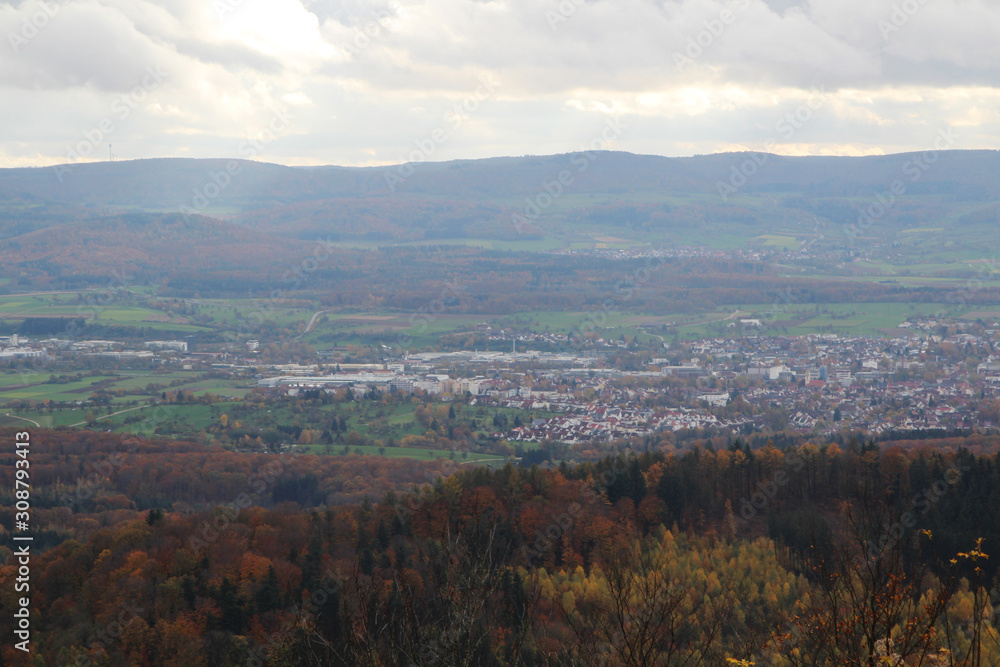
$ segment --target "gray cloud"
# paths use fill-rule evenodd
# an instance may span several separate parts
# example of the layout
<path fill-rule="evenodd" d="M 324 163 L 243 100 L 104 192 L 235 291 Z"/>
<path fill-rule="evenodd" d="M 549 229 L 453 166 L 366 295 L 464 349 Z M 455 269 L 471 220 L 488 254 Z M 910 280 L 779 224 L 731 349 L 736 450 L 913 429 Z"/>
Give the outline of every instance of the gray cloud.
<path fill-rule="evenodd" d="M 1000 65 L 1000 6 L 974 0 L 561 0 L 70 0 L 0 5 L 0 117 L 13 140 L 0 142 L 0 167 L 63 161 L 66 146 L 108 116 L 113 102 L 139 85 L 151 65 L 169 71 L 169 78 L 116 124 L 114 135 L 131 157 L 232 155 L 241 141 L 279 108 L 294 112 L 296 122 L 259 157 L 279 162 L 364 164 L 394 162 L 440 122 L 447 110 L 473 92 L 481 75 L 493 75 L 502 84 L 437 150 L 434 159 L 574 150 L 611 115 L 630 121 L 616 148 L 637 152 L 676 155 L 761 146 L 782 116 L 805 102 L 812 86 L 823 86 L 830 99 L 777 150 L 854 153 L 917 149 L 933 138 L 932 128 L 959 124 L 964 148 L 992 147 L 997 144 Z M 58 9 L 39 26 L 32 23 L 46 7 Z"/>

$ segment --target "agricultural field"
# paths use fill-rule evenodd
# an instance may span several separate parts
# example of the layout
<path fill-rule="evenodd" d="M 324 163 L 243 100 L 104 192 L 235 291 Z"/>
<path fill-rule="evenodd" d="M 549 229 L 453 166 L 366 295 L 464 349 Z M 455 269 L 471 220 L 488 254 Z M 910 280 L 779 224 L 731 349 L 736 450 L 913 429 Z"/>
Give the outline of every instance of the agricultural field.
<path fill-rule="evenodd" d="M 331 429 L 332 420 L 344 420 L 338 432 L 343 435 L 352 432 L 368 437 L 397 442 L 408 436 L 423 436 L 428 432 L 429 424 L 420 422 L 417 415 L 418 403 L 410 401 L 391 403 L 363 400 L 362 401 L 334 402 L 304 412 L 293 404 L 274 404 L 263 410 L 233 404 L 227 415 L 229 421 L 240 421 L 245 429 L 254 431 L 291 426 L 322 430 Z M 500 415 L 510 425 L 518 419 L 525 424 L 534 419 L 555 416 L 552 412 L 478 406 L 456 402 L 431 404 L 434 412 L 426 421 L 436 419 L 443 425 L 466 425 L 478 432 L 487 434 L 495 430 L 492 419 Z M 448 418 L 449 408 L 454 408 L 455 419 Z"/>
<path fill-rule="evenodd" d="M 800 244 L 795 236 L 790 236 L 774 234 L 769 234 L 756 237 L 753 242 L 763 245 L 784 250 L 792 250 L 797 248 Z"/>
<path fill-rule="evenodd" d="M 163 392 L 180 390 L 198 395 L 210 393 L 223 397 L 244 397 L 255 385 L 248 380 L 205 377 L 207 373 L 197 371 L 153 372 L 126 371 L 109 373 L 67 373 L 58 375 L 44 372 L 22 373 L 8 371 L 0 373 L 0 407 L 9 406 L 13 403 L 23 404 L 51 402 L 72 404 L 90 400 L 94 393 L 101 392 L 108 394 L 112 404 L 138 402 L 147 402 L 161 399 Z"/>
<path fill-rule="evenodd" d="M 392 347 L 404 341 L 411 347 L 420 347 L 435 344 L 443 333 L 473 330 L 478 323 L 489 320 L 489 316 L 445 313 L 431 317 L 409 312 L 401 313 L 334 313 L 321 314 L 311 332 L 302 336 L 302 340 L 320 347 L 333 345 L 362 344 L 376 340 Z"/>
<path fill-rule="evenodd" d="M 211 317 L 213 326 L 225 329 L 241 330 L 251 324 L 257 324 L 263 319 L 280 327 L 294 327 L 300 324 L 304 327 L 312 315 L 319 308 L 307 308 L 287 306 L 276 300 L 265 299 L 257 300 L 249 298 L 245 299 L 202 299 L 188 300 L 188 304 L 199 314 Z"/>
<path fill-rule="evenodd" d="M 393 447 L 357 446 L 353 447 L 328 445 L 301 445 L 296 448 L 304 453 L 338 455 L 358 454 L 372 456 L 384 456 L 388 458 L 409 458 L 431 460 L 441 458 L 448 458 L 461 463 L 502 465 L 507 462 L 507 458 L 491 454 L 463 452 L 456 452 L 445 449 L 432 449 Z"/>
<path fill-rule="evenodd" d="M 408 241 L 397 241 L 390 244 L 374 241 L 341 241 L 330 244 L 339 248 L 363 250 L 371 250 L 390 245 L 394 247 L 461 246 L 477 247 L 488 250 L 538 252 L 556 250 L 568 246 L 562 240 L 550 237 L 508 240 L 490 239 L 452 238 L 437 238 L 428 240 Z M 641 245 L 637 243 L 630 245 Z"/>
<path fill-rule="evenodd" d="M 736 316 L 708 323 L 679 327 L 682 338 L 729 337 L 759 333 L 769 335 L 790 335 L 829 334 L 870 336 L 877 335 L 900 335 L 912 330 L 898 329 L 907 318 L 945 313 L 952 317 L 963 317 L 973 309 L 949 304 L 852 303 L 818 304 L 786 304 L 779 300 L 775 303 L 733 306 Z M 760 321 L 761 327 L 740 325 L 740 319 L 755 319 Z"/>
<path fill-rule="evenodd" d="M 452 456 L 452 451 L 434 445 L 446 436 L 452 436 L 454 428 L 480 439 L 501 428 L 550 416 L 554 413 L 441 402 L 424 405 L 415 400 L 325 400 L 322 404 L 285 400 L 246 403 L 244 399 L 253 391 L 255 380 L 222 379 L 194 371 L 177 371 L 165 373 L 130 371 L 122 373 L 64 377 L 54 384 L 47 373 L 0 374 L 0 426 L 34 426 L 44 428 L 78 428 L 150 436 L 154 435 L 236 443 L 238 439 L 263 437 L 266 443 L 300 444 L 299 449 L 334 455 L 360 452 L 373 455 L 427 459 Z M 502 460 L 503 456 L 455 453 L 456 459 L 468 463 Z M 301 445 L 300 435 L 304 429 L 316 434 L 311 444 Z M 208 404 L 201 400 L 207 393 L 219 397 Z M 176 402 L 175 391 L 184 391 L 184 402 Z"/>
<path fill-rule="evenodd" d="M 753 304 L 732 306 L 738 315 L 728 321 L 721 321 L 684 328 L 684 338 L 700 338 L 714 336 L 728 337 L 756 332 L 774 335 L 838 334 L 843 335 L 898 335 L 906 332 L 897 327 L 909 318 L 945 313 L 952 317 L 961 317 L 972 309 L 951 304 L 919 303 L 851 303 L 807 304 L 785 303 L 780 298 L 771 304 Z M 761 328 L 738 325 L 739 319 L 758 319 L 761 323 Z"/>
<path fill-rule="evenodd" d="M 20 321 L 29 318 L 58 318 L 83 319 L 90 324 L 137 327 L 174 332 L 191 332 L 206 331 L 206 327 L 194 324 L 186 317 L 170 314 L 141 305 L 130 305 L 127 301 L 146 299 L 140 295 L 127 294 L 123 295 L 107 290 L 88 290 L 79 292 L 66 292 L 36 293 L 0 296 L 0 320 Z"/>
<path fill-rule="evenodd" d="M 775 335 L 800 335 L 835 333 L 843 335 L 897 335 L 899 325 L 911 317 L 946 314 L 950 317 L 971 319 L 1000 317 L 1000 311 L 984 306 L 968 306 L 939 303 L 837 303 L 807 304 L 787 303 L 779 297 L 772 304 L 736 304 L 698 313 L 677 313 L 661 315 L 615 311 L 600 314 L 603 326 L 596 327 L 597 316 L 588 312 L 529 312 L 488 320 L 494 328 L 509 327 L 518 330 L 530 329 L 535 332 L 569 333 L 583 326 L 608 339 L 636 337 L 640 341 L 658 340 L 662 341 L 741 336 L 757 332 Z M 740 319 L 756 319 L 761 321 L 761 328 L 741 326 Z"/>

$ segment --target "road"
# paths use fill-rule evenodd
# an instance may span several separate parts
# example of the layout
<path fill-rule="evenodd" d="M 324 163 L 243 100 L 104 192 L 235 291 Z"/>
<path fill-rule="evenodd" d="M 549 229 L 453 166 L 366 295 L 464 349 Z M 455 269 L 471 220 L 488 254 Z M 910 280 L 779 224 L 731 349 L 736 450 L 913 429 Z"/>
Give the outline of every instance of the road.
<path fill-rule="evenodd" d="M 94 419 L 96 421 L 108 418 L 124 413 L 132 411 L 137 410 L 143 409 L 151 406 L 147 405 L 143 405 L 111 413 L 111 414 L 103 415 Z M 69 425 L 71 427 L 81 426 L 86 424 L 86 421 L 84 421 Z"/>
<path fill-rule="evenodd" d="M 33 424 L 37 427 L 41 428 L 41 425 L 37 422 L 33 420 L 26 418 L 14 415 L 10 415 L 9 413 L 5 413 L 5 416 L 26 421 L 27 421 Z"/>
<path fill-rule="evenodd" d="M 698 326 L 708 324 L 732 320 L 739 315 L 739 310 L 735 310 L 732 314 L 724 318 L 709 321 L 693 323 L 683 325 L 679 325 L 678 328 L 694 326 Z"/>
<path fill-rule="evenodd" d="M 334 312 L 332 309 L 330 310 L 326 310 L 318 311 L 313 314 L 305 330 L 302 335 L 310 333 L 314 327 L 316 322 L 320 316 L 327 313 Z"/>

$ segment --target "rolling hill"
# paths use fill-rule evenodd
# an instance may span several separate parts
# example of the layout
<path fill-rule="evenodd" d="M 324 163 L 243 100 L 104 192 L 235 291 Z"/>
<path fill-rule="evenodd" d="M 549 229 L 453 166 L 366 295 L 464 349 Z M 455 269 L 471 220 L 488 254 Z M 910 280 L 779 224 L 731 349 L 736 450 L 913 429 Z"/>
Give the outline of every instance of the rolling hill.
<path fill-rule="evenodd" d="M 0 278 L 103 272 L 124 267 L 161 276 L 168 272 L 258 267 L 265 271 L 307 251 L 309 241 L 363 247 L 399 244 L 472 244 L 495 250 L 540 250 L 648 246 L 703 246 L 798 250 L 836 261 L 838 256 L 861 253 L 878 262 L 890 257 L 921 264 L 964 261 L 990 251 L 1000 214 L 1000 151 L 980 150 L 864 157 L 790 157 L 744 153 L 675 158 L 608 152 L 498 158 L 364 168 L 293 167 L 239 160 L 158 159 L 0 170 Z"/>

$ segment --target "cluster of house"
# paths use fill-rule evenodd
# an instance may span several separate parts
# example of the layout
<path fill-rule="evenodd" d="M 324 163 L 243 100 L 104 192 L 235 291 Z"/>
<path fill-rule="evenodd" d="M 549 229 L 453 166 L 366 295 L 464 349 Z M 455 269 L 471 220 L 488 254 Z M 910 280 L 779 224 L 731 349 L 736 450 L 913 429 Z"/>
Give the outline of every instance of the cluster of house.
<path fill-rule="evenodd" d="M 493 435 L 514 441 L 542 441 L 548 439 L 573 444 L 598 440 L 609 440 L 639 436 L 662 430 L 676 430 L 715 427 L 735 430 L 749 420 L 722 420 L 703 409 L 682 407 L 654 410 L 648 408 L 608 406 L 596 401 L 580 405 L 568 403 L 550 407 L 570 411 L 565 414 L 545 419 L 534 419 L 530 425 L 523 425 L 504 432 L 497 432 Z M 537 402 L 530 408 L 538 409 Z M 526 407 L 525 402 L 516 407 Z"/>
<path fill-rule="evenodd" d="M 0 359 L 7 359 L 11 360 L 38 357 L 42 357 L 46 355 L 46 351 L 42 348 L 30 347 L 26 344 L 28 341 L 20 339 L 17 333 L 9 336 L 0 336 Z"/>
<path fill-rule="evenodd" d="M 318 366 L 285 365 L 269 367 L 274 376 L 259 380 L 260 386 L 293 394 L 307 387 L 334 390 L 345 385 L 381 391 L 424 392 L 450 399 L 468 396 L 472 403 L 506 406 L 548 415 L 495 434 L 510 440 L 558 440 L 571 443 L 636 436 L 656 431 L 712 427 L 736 432 L 751 429 L 795 429 L 820 433 L 852 428 L 872 431 L 959 428 L 985 424 L 977 412 L 981 399 L 1000 396 L 1000 357 L 989 356 L 991 331 L 985 334 L 955 333 L 947 337 L 933 336 L 887 338 L 845 337 L 829 334 L 798 337 L 756 336 L 737 339 L 716 338 L 694 342 L 670 358 L 652 358 L 645 369 L 627 371 L 607 366 L 608 357 L 592 354 L 525 352 L 430 352 L 410 355 L 391 364 L 355 364 L 336 373 L 318 374 Z M 931 352 L 941 343 L 964 347 L 984 361 L 972 366 L 960 354 L 952 362 Z M 663 394 L 672 391 L 665 408 Z"/>
<path fill-rule="evenodd" d="M 266 389 L 281 390 L 293 397 L 303 390 L 318 389 L 330 392 L 346 387 L 353 390 L 387 392 L 396 391 L 413 394 L 417 389 L 432 395 L 454 395 L 479 394 L 484 383 L 490 383 L 486 378 L 453 378 L 446 374 L 406 374 L 400 368 L 390 369 L 381 367 L 376 369 L 342 371 L 323 375 L 284 374 L 258 379 L 258 386 Z"/>
<path fill-rule="evenodd" d="M 994 359 L 990 352 L 1000 327 L 969 334 L 960 330 L 947 336 L 932 335 L 890 338 L 840 337 L 830 334 L 794 338 L 780 337 L 756 337 L 738 341 L 718 339 L 694 344 L 690 351 L 706 360 L 718 380 L 735 387 L 740 375 L 752 384 L 738 394 L 754 407 L 783 410 L 790 429 L 834 431 L 846 427 L 873 431 L 966 428 L 976 426 L 993 426 L 980 417 L 977 406 L 982 399 L 1000 395 L 1000 358 Z M 972 369 L 963 353 L 947 358 L 930 352 L 944 344 L 984 360 Z M 927 322 L 918 322 L 913 328 L 927 329 Z M 757 416 L 754 421 L 763 422 L 766 418 Z"/>
<path fill-rule="evenodd" d="M 567 369 L 536 377 L 573 379 L 576 392 L 555 398 L 544 392 L 531 392 L 532 399 L 505 400 L 504 405 L 566 414 L 520 426 L 500 434 L 512 440 L 556 439 L 569 442 L 632 436 L 662 429 L 717 427 L 735 432 L 753 427 L 830 433 L 846 428 L 882 432 L 894 430 L 948 429 L 996 425 L 979 414 L 982 399 L 1000 398 L 1000 357 L 990 357 L 973 367 L 963 359 L 950 360 L 928 353 L 934 344 L 946 343 L 982 353 L 995 331 L 979 335 L 958 333 L 945 337 L 879 339 L 830 335 L 704 340 L 692 344 L 683 365 L 670 365 L 669 359 L 652 359 L 652 371 L 623 373 L 597 368 L 578 375 Z M 675 408 L 653 410 L 643 406 L 664 389 L 646 387 L 629 390 L 610 389 L 613 378 L 634 377 L 638 379 L 658 375 L 693 379 L 679 393 Z M 596 399 L 584 400 L 581 396 L 588 388 Z"/>
<path fill-rule="evenodd" d="M 40 340 L 30 340 L 14 334 L 10 336 L 0 336 L 0 358 L 19 358 L 56 357 L 67 352 L 86 356 L 111 358 L 120 360 L 129 359 L 162 360 L 164 352 L 169 356 L 188 352 L 188 341 L 168 340 L 152 340 L 137 345 L 120 341 L 90 339 L 84 340 L 77 340 L 53 338 Z"/>
<path fill-rule="evenodd" d="M 598 241 L 596 248 L 587 248 L 561 249 L 549 251 L 549 254 L 560 255 L 586 255 L 618 260 L 626 260 L 668 258 L 690 258 L 762 261 L 770 260 L 779 253 L 775 248 L 761 247 L 747 247 L 732 249 L 720 249 L 704 247 L 683 246 L 664 248 L 655 248 L 647 246 L 624 248 L 615 248 L 601 247 L 605 242 Z"/>
<path fill-rule="evenodd" d="M 570 340 L 567 334 L 544 332 L 522 331 L 507 327 L 499 329 L 495 329 L 486 323 L 479 323 L 476 328 L 477 333 L 485 335 L 490 342 L 505 346 L 509 344 L 512 350 L 516 352 L 517 342 L 534 345 L 545 344 L 556 346 L 565 346 Z"/>
<path fill-rule="evenodd" d="M 231 363 L 217 353 L 190 353 L 186 341 L 167 340 L 128 345 L 116 341 L 78 340 L 27 341 L 17 336 L 0 337 L 0 359 L 67 353 L 105 357 L 169 360 L 189 364 L 201 359 L 216 369 L 258 373 L 260 388 L 293 395 L 308 389 L 336 390 L 351 386 L 356 396 L 370 391 L 436 394 L 446 400 L 461 400 L 530 410 L 547 416 L 496 434 L 511 440 L 561 440 L 569 443 L 637 436 L 655 431 L 712 427 L 740 431 L 756 428 L 786 428 L 823 433 L 849 428 L 873 431 L 960 428 L 995 425 L 980 414 L 983 403 L 1000 398 L 1000 325 L 951 323 L 945 328 L 935 318 L 915 318 L 905 323 L 898 337 L 856 337 L 827 334 L 796 337 L 756 335 L 702 340 L 673 347 L 638 370 L 614 368 L 613 356 L 597 350 L 552 352 L 520 349 L 518 333 L 505 351 L 422 352 L 380 363 L 302 364 L 260 364 L 258 360 L 234 358 Z M 559 343 L 559 334 L 534 334 L 546 341 Z M 510 336 L 511 332 L 488 330 L 491 335 Z"/>

